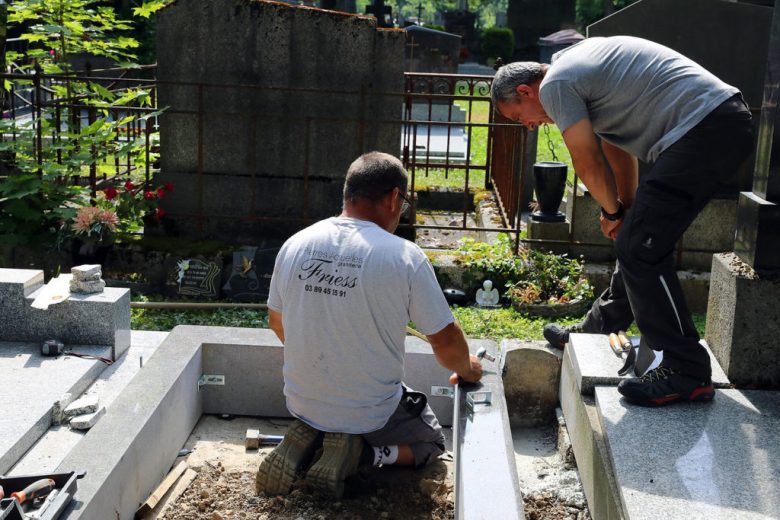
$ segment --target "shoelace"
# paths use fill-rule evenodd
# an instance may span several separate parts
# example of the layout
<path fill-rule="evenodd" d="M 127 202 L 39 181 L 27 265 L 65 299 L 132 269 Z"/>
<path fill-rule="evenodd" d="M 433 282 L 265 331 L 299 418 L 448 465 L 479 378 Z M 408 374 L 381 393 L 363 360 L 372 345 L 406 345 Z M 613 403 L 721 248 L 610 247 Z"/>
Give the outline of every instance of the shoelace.
<path fill-rule="evenodd" d="M 651 383 L 665 379 L 673 374 L 674 374 L 674 370 L 666 367 L 657 367 L 644 375 L 639 379 L 644 383 Z"/>

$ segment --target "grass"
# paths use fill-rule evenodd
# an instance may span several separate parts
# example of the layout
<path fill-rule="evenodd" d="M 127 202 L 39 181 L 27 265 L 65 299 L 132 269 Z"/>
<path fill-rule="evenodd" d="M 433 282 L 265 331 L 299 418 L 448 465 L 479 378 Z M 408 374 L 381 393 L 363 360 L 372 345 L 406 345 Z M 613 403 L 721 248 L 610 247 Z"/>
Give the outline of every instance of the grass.
<path fill-rule="evenodd" d="M 253 328 L 268 328 L 267 312 L 243 309 L 189 310 L 131 309 L 131 329 L 136 330 L 146 330 L 169 331 L 177 325 L 198 325 Z M 513 308 L 491 309 L 481 309 L 473 307 L 460 307 L 456 306 L 451 309 L 467 337 L 489 339 L 499 342 L 506 338 L 516 338 L 524 340 L 543 340 L 542 329 L 549 319 L 531 317 L 518 313 Z M 693 319 L 699 334 L 703 336 L 706 318 L 705 314 L 694 314 Z M 565 325 L 573 324 L 582 320 L 583 316 L 559 319 L 555 322 Z M 630 335 L 639 335 L 635 325 L 628 330 Z M 133 297 L 133 301 L 148 300 L 144 298 Z"/>

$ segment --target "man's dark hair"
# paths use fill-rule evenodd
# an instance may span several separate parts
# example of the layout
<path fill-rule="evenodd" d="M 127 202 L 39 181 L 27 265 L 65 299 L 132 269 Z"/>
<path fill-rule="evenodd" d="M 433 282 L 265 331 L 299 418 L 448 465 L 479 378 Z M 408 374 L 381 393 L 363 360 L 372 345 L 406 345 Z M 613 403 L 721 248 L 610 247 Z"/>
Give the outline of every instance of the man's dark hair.
<path fill-rule="evenodd" d="M 354 161 L 348 169 L 343 190 L 343 200 L 353 203 L 360 199 L 365 199 L 376 203 L 389 192 L 397 187 L 403 195 L 407 192 L 408 176 L 400 160 L 393 156 L 385 153 L 375 151 L 364 154 Z"/>

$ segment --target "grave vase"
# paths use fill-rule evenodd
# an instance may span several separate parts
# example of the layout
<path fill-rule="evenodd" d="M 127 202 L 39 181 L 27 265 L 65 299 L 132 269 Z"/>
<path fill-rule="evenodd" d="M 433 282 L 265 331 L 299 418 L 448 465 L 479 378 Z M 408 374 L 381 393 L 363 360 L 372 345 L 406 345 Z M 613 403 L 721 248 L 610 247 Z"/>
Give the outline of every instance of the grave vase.
<path fill-rule="evenodd" d="M 558 210 L 562 200 L 566 184 L 567 172 L 567 165 L 561 162 L 549 161 L 535 163 L 533 167 L 535 190 L 538 206 L 537 210 L 531 214 L 531 219 L 540 222 L 565 222 L 565 215 Z"/>

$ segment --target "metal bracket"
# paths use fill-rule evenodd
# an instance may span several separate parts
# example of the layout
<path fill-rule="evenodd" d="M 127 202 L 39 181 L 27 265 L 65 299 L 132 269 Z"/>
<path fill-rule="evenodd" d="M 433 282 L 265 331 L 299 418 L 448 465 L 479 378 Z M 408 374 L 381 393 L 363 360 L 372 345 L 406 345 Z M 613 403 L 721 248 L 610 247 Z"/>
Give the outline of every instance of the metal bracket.
<path fill-rule="evenodd" d="M 221 386 L 225 385 L 225 375 L 212 375 L 202 374 L 198 381 L 198 391 L 200 391 L 201 386 L 208 385 L 217 385 Z"/>
<path fill-rule="evenodd" d="M 476 405 L 483 404 L 489 406 L 492 404 L 492 391 L 476 391 L 474 392 L 468 392 L 466 395 L 466 404 L 472 411 Z"/>
<path fill-rule="evenodd" d="M 454 398 L 455 393 L 453 387 L 441 386 L 431 386 L 430 396 L 438 396 L 445 397 Z"/>

